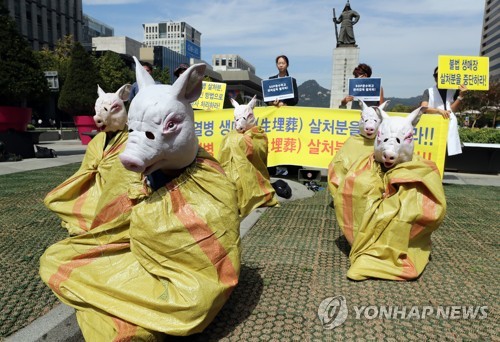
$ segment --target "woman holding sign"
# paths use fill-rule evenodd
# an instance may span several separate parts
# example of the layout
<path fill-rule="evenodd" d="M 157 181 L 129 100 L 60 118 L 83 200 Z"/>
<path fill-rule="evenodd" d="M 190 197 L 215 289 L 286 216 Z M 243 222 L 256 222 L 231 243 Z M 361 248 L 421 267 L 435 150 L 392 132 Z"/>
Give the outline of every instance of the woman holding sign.
<path fill-rule="evenodd" d="M 277 107 L 286 106 L 295 106 L 299 100 L 298 89 L 296 81 L 294 78 L 292 78 L 294 97 L 289 99 L 278 100 L 278 99 L 268 103 L 269 105 L 273 105 Z M 276 65 L 279 72 L 278 74 L 270 77 L 269 79 L 275 79 L 281 77 L 289 77 L 288 69 L 289 63 L 287 56 L 283 55 L 279 55 L 281 56 L 276 57 Z"/>
<path fill-rule="evenodd" d="M 360 63 L 353 71 L 354 78 L 370 78 L 372 74 L 372 70 L 370 66 L 364 63 Z M 380 88 L 380 101 L 366 101 L 365 103 L 369 106 L 378 106 L 384 102 L 383 88 Z M 348 95 L 342 99 L 341 104 L 338 108 L 344 109 L 348 108 L 346 104 L 354 100 L 354 96 Z M 351 109 L 361 109 L 356 101 L 352 103 Z"/>
<path fill-rule="evenodd" d="M 462 84 L 458 90 L 452 89 L 437 89 L 438 73 L 438 66 L 434 70 L 433 76 L 436 83 L 433 87 L 426 89 L 423 94 L 420 106 L 428 108 L 424 113 L 442 115 L 443 118 L 450 120 L 448 133 L 447 146 L 448 155 L 450 156 L 462 153 L 460 139 L 458 133 L 458 124 L 454 112 L 458 110 L 462 100 L 468 88 Z"/>
<path fill-rule="evenodd" d="M 294 97 L 292 98 L 279 100 L 279 99 L 274 100 L 273 102 L 269 102 L 268 105 L 273 105 L 277 107 L 288 106 L 294 106 L 298 103 L 299 99 L 298 90 L 297 84 L 295 78 L 292 78 L 293 89 L 294 93 Z M 276 66 L 278 70 L 278 74 L 270 77 L 269 79 L 274 79 L 282 77 L 289 77 L 288 69 L 289 63 L 288 57 L 284 55 L 279 55 L 276 59 Z M 281 176 L 285 176 L 289 174 L 288 168 L 296 169 L 298 172 L 298 168 L 293 166 L 278 166 L 269 168 L 269 173 L 272 175 Z"/>

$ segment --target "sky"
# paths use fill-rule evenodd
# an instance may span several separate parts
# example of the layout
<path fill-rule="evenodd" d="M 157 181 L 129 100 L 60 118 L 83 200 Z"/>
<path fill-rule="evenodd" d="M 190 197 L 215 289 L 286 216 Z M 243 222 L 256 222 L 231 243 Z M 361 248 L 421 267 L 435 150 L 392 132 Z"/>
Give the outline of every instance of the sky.
<path fill-rule="evenodd" d="M 339 17 L 347 0 L 225 0 L 83 0 L 83 12 L 88 15 L 114 28 L 114 36 L 125 36 L 143 42 L 143 24 L 170 21 L 184 21 L 201 32 L 201 59 L 210 64 L 214 54 L 237 54 L 255 67 L 257 76 L 265 79 L 277 73 L 275 57 L 284 53 L 290 60 L 289 72 L 299 85 L 308 80 L 315 80 L 324 88 L 331 89 L 333 62 L 332 55 L 336 44 L 333 20 L 333 7 Z M 355 38 L 360 51 L 359 62 L 369 64 L 372 68 L 374 77 L 381 77 L 385 97 L 397 97 L 406 98 L 421 95 L 425 89 L 434 84 L 432 74 L 440 55 L 479 56 L 484 8 L 484 0 L 350 0 L 351 8 L 359 13 L 361 19 L 354 27 Z"/>

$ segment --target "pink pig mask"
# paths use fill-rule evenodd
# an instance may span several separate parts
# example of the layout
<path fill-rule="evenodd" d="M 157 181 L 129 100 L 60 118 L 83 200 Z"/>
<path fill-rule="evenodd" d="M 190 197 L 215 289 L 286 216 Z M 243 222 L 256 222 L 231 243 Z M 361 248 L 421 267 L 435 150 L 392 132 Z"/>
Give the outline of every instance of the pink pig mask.
<path fill-rule="evenodd" d="M 359 125 L 361 135 L 368 139 L 374 139 L 376 135 L 377 130 L 382 120 L 382 115 L 381 117 L 380 111 L 376 111 L 375 107 L 371 107 L 365 104 L 365 102 L 361 100 L 357 100 L 362 110 Z M 383 112 L 390 102 L 390 99 L 378 107 Z"/>
<path fill-rule="evenodd" d="M 172 85 L 156 84 L 152 77 L 141 67 L 136 67 L 136 75 L 139 91 L 131 103 L 128 117 L 129 135 L 127 144 L 124 151 L 120 156 L 120 160 L 126 169 L 137 172 L 141 172 L 147 175 L 159 169 L 168 174 L 182 169 L 188 166 L 195 160 L 198 149 L 198 140 L 195 133 L 194 124 L 194 114 L 191 105 L 200 95 L 202 90 L 202 82 L 206 68 L 206 64 L 196 64 L 187 69 Z M 137 66 L 141 66 L 137 58 L 133 57 Z"/>
<path fill-rule="evenodd" d="M 248 130 L 255 126 L 255 117 L 253 111 L 254 106 L 255 108 L 256 102 L 256 95 L 255 95 L 248 104 L 244 105 L 240 105 L 238 102 L 231 98 L 230 100 L 232 104 L 235 109 L 234 112 L 235 128 L 239 133 L 243 133 Z"/>
<path fill-rule="evenodd" d="M 109 132 L 114 132 L 123 130 L 127 121 L 127 111 L 124 102 L 127 101 L 131 88 L 131 84 L 125 84 L 114 93 L 105 93 L 98 84 L 98 94 L 99 96 L 95 104 L 95 111 L 96 113 L 93 118 L 96 125 L 100 131 Z"/>
<path fill-rule="evenodd" d="M 405 117 L 391 117 L 381 109 L 376 108 L 380 113 L 383 119 L 378 129 L 377 135 L 374 146 L 375 150 L 374 157 L 376 161 L 382 164 L 385 169 L 390 169 L 400 163 L 412 160 L 414 147 L 413 136 L 413 131 L 426 107 L 419 107 Z"/>

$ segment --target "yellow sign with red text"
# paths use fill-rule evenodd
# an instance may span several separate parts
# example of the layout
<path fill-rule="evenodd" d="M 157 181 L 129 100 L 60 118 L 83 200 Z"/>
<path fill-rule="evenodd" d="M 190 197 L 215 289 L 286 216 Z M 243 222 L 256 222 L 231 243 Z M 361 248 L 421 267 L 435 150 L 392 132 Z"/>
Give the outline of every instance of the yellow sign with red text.
<path fill-rule="evenodd" d="M 326 169 L 336 153 L 350 136 L 359 134 L 359 125 L 360 111 L 350 110 L 288 106 L 277 108 L 273 106 L 255 108 L 254 112 L 258 125 L 262 127 L 268 136 L 268 166 L 285 165 L 293 165 Z M 435 162 L 442 176 L 444 171 L 448 125 L 448 120 L 438 115 L 423 114 L 414 134 L 415 152 L 424 158 Z M 233 108 L 216 111 L 195 111 L 195 131 L 201 146 L 217 158 L 221 142 L 224 135 L 234 128 Z M 400 113 L 387 113 L 391 115 L 408 115 Z"/>
<path fill-rule="evenodd" d="M 201 109 L 210 111 L 213 110 L 219 110 L 223 108 L 226 89 L 226 83 L 211 82 L 203 81 L 202 84 L 202 92 L 200 96 L 196 101 L 192 103 L 192 108 L 197 109 Z"/>

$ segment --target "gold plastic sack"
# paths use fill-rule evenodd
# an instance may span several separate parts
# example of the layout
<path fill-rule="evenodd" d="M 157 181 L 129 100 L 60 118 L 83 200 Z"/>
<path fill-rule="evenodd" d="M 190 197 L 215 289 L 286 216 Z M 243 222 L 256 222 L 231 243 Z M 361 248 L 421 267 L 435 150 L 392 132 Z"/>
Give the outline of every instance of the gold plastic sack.
<path fill-rule="evenodd" d="M 328 189 L 333 199 L 334 198 L 340 183 L 342 182 L 350 168 L 358 158 L 371 154 L 374 150 L 374 139 L 368 139 L 359 134 L 347 139 L 341 148 L 335 155 L 328 167 Z"/>
<path fill-rule="evenodd" d="M 136 193 L 137 197 L 145 188 L 140 174 L 126 170 L 121 163 L 118 156 L 124 148 L 128 137 L 128 131 L 125 129 L 111 138 L 106 145 L 106 133 L 102 132 L 97 134 L 88 145 L 86 152 L 79 170 L 65 181 L 47 194 L 44 200 L 46 207 L 63 219 L 61 224 L 72 235 L 81 234 L 90 230 L 95 218 L 99 218 L 97 224 L 101 224 L 103 220 L 111 219 L 100 213 L 105 207 L 125 205 L 120 200 L 127 202 L 127 198 L 119 197 L 128 191 Z"/>
<path fill-rule="evenodd" d="M 158 332 L 173 335 L 187 335 L 200 332 L 210 323 L 226 301 L 237 284 L 240 270 L 240 243 L 238 209 L 235 189 L 216 160 L 200 148 L 196 161 L 179 176 L 133 207 L 129 224 L 124 224 L 124 220 L 107 221 L 84 234 L 68 238 L 49 247 L 40 260 L 40 276 L 63 302 L 74 307 L 86 341 L 109 341 L 128 338 L 132 339 L 154 340 Z"/>
<path fill-rule="evenodd" d="M 236 186 L 238 197 L 238 202 L 240 217 L 245 217 L 258 207 L 268 207 L 277 206 L 279 203 L 275 196 L 275 191 L 270 182 L 270 176 L 267 169 L 267 160 L 268 146 L 267 135 L 260 126 L 256 126 L 243 133 L 238 133 L 235 129 L 228 133 L 223 139 L 219 153 L 218 158 L 227 175 Z"/>
<path fill-rule="evenodd" d="M 422 273 L 428 262 L 431 249 L 431 233 L 438 228 L 445 215 L 446 201 L 440 175 L 435 164 L 416 155 L 413 156 L 413 161 L 402 163 L 384 173 L 379 163 L 375 162 L 372 154 L 358 160 L 347 173 L 334 198 L 335 212 L 340 228 L 351 246 L 350 257 L 351 266 L 346 275 L 352 280 L 362 280 L 372 277 L 393 280 L 404 280 L 415 279 Z"/>

